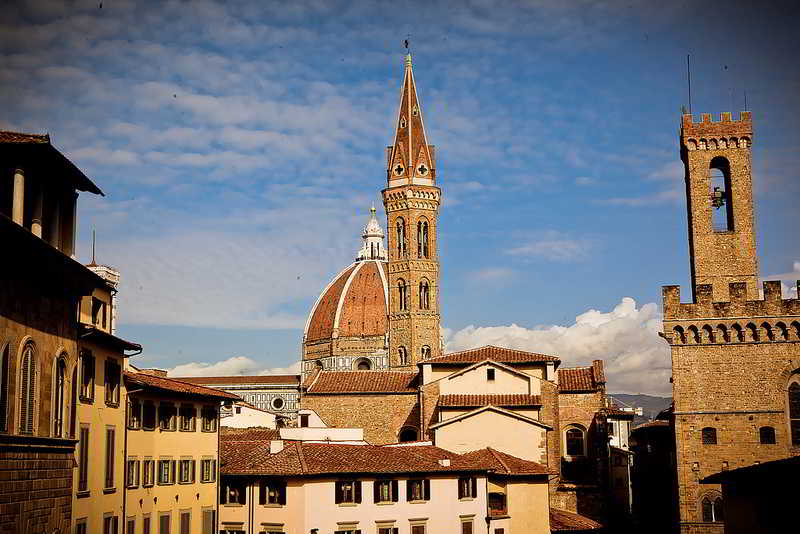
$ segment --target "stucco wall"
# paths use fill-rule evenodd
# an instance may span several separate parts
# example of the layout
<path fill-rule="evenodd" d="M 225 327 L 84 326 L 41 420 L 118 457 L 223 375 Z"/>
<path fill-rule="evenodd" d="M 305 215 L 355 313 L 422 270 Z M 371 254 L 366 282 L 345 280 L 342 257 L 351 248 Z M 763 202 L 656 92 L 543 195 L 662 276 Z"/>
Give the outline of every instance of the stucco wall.
<path fill-rule="evenodd" d="M 511 372 L 505 368 L 487 363 L 460 374 L 443 379 L 440 383 L 440 394 L 538 394 L 538 381 L 526 376 Z M 487 380 L 487 369 L 495 369 L 495 380 Z M 532 387 L 535 381 L 537 387 Z"/>

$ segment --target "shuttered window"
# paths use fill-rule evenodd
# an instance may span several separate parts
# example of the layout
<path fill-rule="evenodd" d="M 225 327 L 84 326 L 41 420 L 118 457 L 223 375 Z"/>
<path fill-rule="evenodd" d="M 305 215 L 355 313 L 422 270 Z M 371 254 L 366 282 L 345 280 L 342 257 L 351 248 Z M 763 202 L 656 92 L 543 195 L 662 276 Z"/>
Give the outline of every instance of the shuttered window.
<path fill-rule="evenodd" d="M 79 463 L 78 486 L 78 491 L 88 491 L 88 483 L 89 433 L 89 427 L 82 425 L 80 429 L 79 446 Z"/>
<path fill-rule="evenodd" d="M 7 421 L 8 409 L 8 397 L 9 385 L 8 380 L 10 352 L 9 346 L 7 344 L 0 353 L 0 432 L 6 432 L 8 429 Z"/>
<path fill-rule="evenodd" d="M 106 442 L 105 473 L 105 488 L 109 489 L 114 487 L 115 441 L 115 429 L 109 426 L 106 430 Z"/>
<path fill-rule="evenodd" d="M 204 509 L 202 512 L 202 534 L 215 534 L 215 511 L 212 509 Z"/>
<path fill-rule="evenodd" d="M 191 522 L 191 514 L 189 510 L 184 510 L 180 512 L 180 534 L 190 534 Z"/>
<path fill-rule="evenodd" d="M 159 530 L 158 534 L 170 534 L 171 518 L 171 514 L 168 512 L 164 513 L 161 513 L 159 517 Z"/>
<path fill-rule="evenodd" d="M 53 410 L 53 437 L 62 437 L 64 432 L 64 417 L 65 387 L 66 363 L 63 358 L 59 358 L 56 365 L 55 388 L 53 399 L 54 403 Z"/>
<path fill-rule="evenodd" d="M 20 363 L 20 421 L 19 429 L 20 433 L 29 434 L 33 433 L 34 429 L 35 399 L 36 375 L 36 370 L 33 344 L 27 344 L 23 350 L 22 357 Z"/>

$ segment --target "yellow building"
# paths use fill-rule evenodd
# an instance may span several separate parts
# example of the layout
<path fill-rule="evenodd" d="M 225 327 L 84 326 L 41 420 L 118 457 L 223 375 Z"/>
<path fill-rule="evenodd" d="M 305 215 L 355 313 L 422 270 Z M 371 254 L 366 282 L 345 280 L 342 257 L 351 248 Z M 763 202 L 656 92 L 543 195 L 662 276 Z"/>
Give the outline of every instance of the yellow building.
<path fill-rule="evenodd" d="M 124 446 L 125 466 L 125 496 L 123 506 L 127 534 L 212 534 L 216 533 L 218 480 L 219 409 L 220 403 L 238 400 L 237 396 L 221 391 L 167 378 L 163 371 L 139 370 L 131 367 L 123 373 L 127 396 L 128 413 Z"/>

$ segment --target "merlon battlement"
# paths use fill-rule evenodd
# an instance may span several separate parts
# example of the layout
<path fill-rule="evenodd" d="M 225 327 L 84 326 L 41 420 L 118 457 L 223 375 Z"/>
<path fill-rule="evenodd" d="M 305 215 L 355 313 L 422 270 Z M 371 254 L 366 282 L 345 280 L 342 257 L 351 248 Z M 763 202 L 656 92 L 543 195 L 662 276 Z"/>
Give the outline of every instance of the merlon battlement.
<path fill-rule="evenodd" d="M 738 120 L 733 120 L 731 112 L 723 112 L 719 121 L 713 121 L 711 113 L 702 113 L 700 122 L 693 122 L 693 114 L 685 114 L 682 116 L 681 129 L 681 136 L 685 139 L 703 136 L 741 136 L 743 135 L 752 138 L 752 115 L 750 111 L 742 111 Z"/>
<path fill-rule="evenodd" d="M 707 284 L 698 285 L 695 292 L 696 302 L 692 303 L 680 303 L 680 286 L 672 285 L 662 287 L 663 311 L 665 321 L 694 319 L 768 317 L 800 316 L 800 298 L 782 299 L 781 281 L 764 281 L 763 286 L 763 300 L 747 300 L 747 284 L 743 282 L 729 283 L 729 301 L 723 302 L 714 302 L 712 296 L 712 286 Z M 796 284 L 800 291 L 800 279 Z"/>

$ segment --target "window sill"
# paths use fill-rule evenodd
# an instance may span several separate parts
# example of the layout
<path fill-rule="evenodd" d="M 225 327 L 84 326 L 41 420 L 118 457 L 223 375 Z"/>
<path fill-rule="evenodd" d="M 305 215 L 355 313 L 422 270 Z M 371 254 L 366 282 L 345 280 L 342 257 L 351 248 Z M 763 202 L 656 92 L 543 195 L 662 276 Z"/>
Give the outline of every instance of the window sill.
<path fill-rule="evenodd" d="M 86 404 L 93 404 L 94 402 L 94 398 L 80 397 L 79 400 L 81 403 Z"/>
<path fill-rule="evenodd" d="M 382 501 L 374 503 L 375 505 L 380 506 L 392 505 L 397 504 L 393 501 Z"/>
<path fill-rule="evenodd" d="M 138 483 L 137 485 L 130 485 L 126 486 L 126 489 L 138 489 L 139 487 Z"/>
<path fill-rule="evenodd" d="M 154 486 L 153 484 L 149 483 L 145 484 L 141 484 L 143 485 L 141 486 L 143 489 L 148 488 L 150 488 Z"/>
<path fill-rule="evenodd" d="M 126 428 L 129 430 L 141 430 L 141 427 L 139 426 L 127 426 Z"/>
<path fill-rule="evenodd" d="M 429 502 L 430 501 L 424 500 L 410 500 L 412 501 L 407 501 L 409 505 L 410 504 L 425 504 Z"/>
<path fill-rule="evenodd" d="M 267 503 L 260 506 L 267 508 L 282 508 L 285 506 L 284 505 L 276 503 Z"/>
<path fill-rule="evenodd" d="M 174 482 L 163 482 L 158 483 L 158 486 L 170 486 L 174 485 Z"/>
<path fill-rule="evenodd" d="M 85 490 L 83 491 L 79 491 L 76 493 L 76 497 L 80 499 L 90 497 L 91 493 L 89 490 Z"/>
<path fill-rule="evenodd" d="M 476 499 L 473 497 L 463 497 L 458 500 L 460 501 L 472 501 Z"/>
<path fill-rule="evenodd" d="M 489 515 L 489 519 L 494 520 L 510 519 L 511 517 L 508 513 L 502 514 L 494 514 L 490 513 Z"/>
<path fill-rule="evenodd" d="M 180 429 L 180 432 L 196 432 L 196 430 L 194 429 Z"/>
<path fill-rule="evenodd" d="M 104 488 L 103 491 L 104 494 L 111 494 L 116 493 L 116 488 Z"/>
<path fill-rule="evenodd" d="M 225 503 L 227 504 L 223 504 L 223 506 L 227 507 L 236 508 L 240 508 L 245 506 L 243 504 L 233 503 Z"/>
<path fill-rule="evenodd" d="M 162 432 L 174 432 L 177 431 L 173 428 L 174 429 L 164 428 L 160 428 L 158 429 Z"/>
<path fill-rule="evenodd" d="M 155 430 L 155 427 L 150 428 L 146 427 L 142 427 L 142 430 L 150 432 Z"/>
<path fill-rule="evenodd" d="M 105 404 L 107 407 L 114 408 L 119 408 L 119 402 L 114 403 L 112 402 L 105 402 Z"/>
<path fill-rule="evenodd" d="M 338 506 L 341 507 L 354 507 L 358 506 L 358 503 L 348 502 L 346 503 L 338 503 Z"/>

